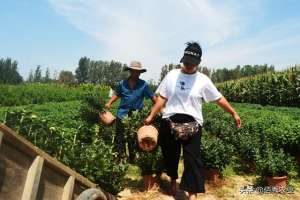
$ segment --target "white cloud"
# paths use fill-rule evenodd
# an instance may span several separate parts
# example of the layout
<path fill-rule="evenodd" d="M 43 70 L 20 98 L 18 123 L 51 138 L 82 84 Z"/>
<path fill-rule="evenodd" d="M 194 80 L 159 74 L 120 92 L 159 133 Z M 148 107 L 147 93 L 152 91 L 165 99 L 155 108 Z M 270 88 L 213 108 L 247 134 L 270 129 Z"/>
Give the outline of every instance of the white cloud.
<path fill-rule="evenodd" d="M 258 31 L 254 30 L 252 34 L 245 33 L 250 29 L 251 24 L 255 24 L 264 9 L 261 0 L 253 0 L 249 2 L 233 0 L 222 1 L 218 0 L 213 1 L 205 0 L 166 0 L 162 1 L 156 0 L 149 1 L 143 0 L 112 1 L 96 0 L 49 0 L 52 7 L 78 29 L 94 37 L 102 47 L 102 52 L 99 52 L 99 59 L 113 59 L 128 63 L 134 59 L 140 60 L 150 70 L 145 74 L 144 79 L 158 79 L 162 65 L 178 62 L 182 54 L 185 42 L 195 40 L 200 42 L 204 50 L 203 64 L 209 67 L 232 67 L 237 64 L 245 64 L 255 62 L 263 63 L 270 62 L 275 64 L 286 62 L 277 58 L 282 51 L 277 51 L 273 54 L 268 54 L 271 50 L 285 48 L 294 48 L 293 44 L 300 44 L 297 35 L 299 22 L 293 23 L 288 21 L 281 24 Z M 292 57 L 286 55 L 286 59 Z"/>
<path fill-rule="evenodd" d="M 277 69 L 287 68 L 287 66 L 299 63 L 300 59 L 298 55 L 300 48 L 300 38 L 299 34 L 300 28 L 300 20 L 293 19 L 291 20 L 287 20 L 272 26 L 270 26 L 258 32 L 253 34 L 249 37 L 243 38 L 225 45 L 221 45 L 207 50 L 207 55 L 204 60 L 203 64 L 212 67 L 233 67 L 238 64 L 242 65 L 247 64 L 261 64 L 265 63 L 270 64 L 274 64 Z"/>
<path fill-rule="evenodd" d="M 96 38 L 100 45 L 103 45 L 103 52 L 99 52 L 99 58 L 116 59 L 127 63 L 134 58 L 140 60 L 151 70 L 145 74 L 145 78 L 158 78 L 161 66 L 165 64 L 179 60 L 185 43 L 190 40 L 197 40 L 205 46 L 209 46 L 214 45 L 230 36 L 238 33 L 239 27 L 235 7 L 231 3 L 231 8 L 225 7 L 217 6 L 210 1 L 185 0 L 175 1 L 170 0 L 162 1 L 157 0 L 147 1 L 113 1 L 81 0 L 49 0 L 50 4 L 54 7 L 55 11 L 66 17 L 68 21 L 80 30 L 85 32 Z"/>

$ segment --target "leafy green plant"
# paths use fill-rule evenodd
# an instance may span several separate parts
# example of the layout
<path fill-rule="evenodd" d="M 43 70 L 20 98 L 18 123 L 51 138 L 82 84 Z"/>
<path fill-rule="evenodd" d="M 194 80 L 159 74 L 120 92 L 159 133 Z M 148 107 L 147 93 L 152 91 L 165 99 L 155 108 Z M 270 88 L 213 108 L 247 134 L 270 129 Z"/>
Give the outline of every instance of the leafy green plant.
<path fill-rule="evenodd" d="M 269 147 L 267 147 L 257 156 L 256 160 L 256 164 L 257 172 L 262 176 L 283 176 L 288 175 L 288 174 L 291 170 L 295 168 L 295 163 L 291 156 L 288 154 L 284 153 L 283 149 L 277 150 L 275 150 Z"/>
<path fill-rule="evenodd" d="M 162 170 L 162 156 L 161 151 L 159 147 L 155 148 L 153 151 L 149 152 L 144 152 L 137 147 L 136 148 L 136 153 L 137 157 L 136 159 L 136 163 L 139 167 L 141 170 L 142 175 L 147 175 L 159 172 Z M 133 111 L 131 115 L 130 116 L 126 116 L 123 120 L 125 130 L 125 134 L 127 141 L 137 141 L 137 131 L 142 125 L 143 127 L 143 120 L 146 118 L 150 111 L 150 107 L 149 106 L 145 106 L 143 110 L 139 111 Z M 154 122 L 154 126 L 158 127 L 161 118 L 157 117 Z"/>
<path fill-rule="evenodd" d="M 294 108 L 282 108 L 269 106 L 267 107 L 251 104 L 240 104 L 234 103 L 233 105 L 240 116 L 242 121 L 242 129 L 237 129 L 231 116 L 215 105 L 211 104 L 204 105 L 203 109 L 205 122 L 204 125 L 204 129 L 211 134 L 216 136 L 226 143 L 233 145 L 238 156 L 242 159 L 248 161 L 254 161 L 256 155 L 260 147 L 265 145 L 266 142 L 276 149 L 283 148 L 285 152 L 288 152 L 295 155 L 300 151 L 300 122 L 298 116 L 300 109 Z"/>
<path fill-rule="evenodd" d="M 104 111 L 105 100 L 104 99 L 101 92 L 98 92 L 90 90 L 89 91 L 85 93 L 82 101 L 82 105 L 80 110 L 81 116 L 84 120 L 91 124 L 94 124 L 99 122 L 99 113 Z"/>
<path fill-rule="evenodd" d="M 125 176 L 128 168 L 128 164 L 124 162 L 117 162 L 117 156 L 113 149 L 113 146 L 105 144 L 104 142 L 96 137 L 94 137 L 92 143 L 87 144 L 80 147 L 86 149 L 79 154 L 81 159 L 80 164 L 79 172 L 86 176 L 98 184 L 107 191 L 113 193 L 111 194 L 116 194 L 121 191 L 124 187 Z M 80 150 L 80 148 L 77 149 Z"/>
<path fill-rule="evenodd" d="M 233 154 L 233 146 L 225 143 L 220 139 L 215 136 L 209 134 L 205 132 L 203 132 L 201 140 L 201 150 L 202 160 L 203 162 L 205 167 L 209 169 L 217 169 L 221 171 L 226 167 L 226 165 L 230 163 L 231 158 Z"/>
<path fill-rule="evenodd" d="M 141 176 L 154 174 L 160 173 L 163 171 L 162 154 L 160 147 L 157 147 L 157 148 L 150 152 L 138 151 L 136 160 L 136 164 L 138 165 L 141 170 Z"/>
<path fill-rule="evenodd" d="M 89 84 L 83 84 L 75 86 L 71 86 L 55 84 L 47 84 L 36 83 L 32 84 L 28 84 L 12 85 L 0 84 L 0 92 L 1 90 L 0 97 L 1 101 L 0 102 L 0 106 L 16 106 L 32 104 L 41 104 L 49 102 L 62 102 L 69 101 L 82 100 L 86 92 L 91 90 L 95 92 L 96 91 L 102 94 L 102 96 L 107 96 L 109 87 L 105 86 Z"/>

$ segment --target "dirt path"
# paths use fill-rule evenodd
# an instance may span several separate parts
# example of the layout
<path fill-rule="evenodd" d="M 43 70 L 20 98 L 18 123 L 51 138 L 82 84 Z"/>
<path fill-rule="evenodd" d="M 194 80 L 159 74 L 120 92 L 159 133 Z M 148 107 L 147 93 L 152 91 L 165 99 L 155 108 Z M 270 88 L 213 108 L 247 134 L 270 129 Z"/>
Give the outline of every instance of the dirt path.
<path fill-rule="evenodd" d="M 205 194 L 198 194 L 198 199 L 201 200 L 300 200 L 300 185 L 298 181 L 292 185 L 295 190 L 293 194 L 286 194 L 288 193 L 280 194 L 260 194 L 256 193 L 250 194 L 241 194 L 240 189 L 245 186 L 252 185 L 255 179 L 255 176 L 241 176 L 233 175 L 235 176 L 226 177 L 220 184 L 216 185 L 209 183 L 205 184 L 206 192 Z M 160 187 L 146 192 L 142 190 L 142 185 L 141 180 L 128 179 L 128 188 L 121 192 L 118 199 L 123 200 L 180 200 L 185 200 L 187 199 L 183 191 L 178 191 L 176 197 L 176 198 L 164 194 L 167 190 L 168 182 L 168 178 L 164 175 L 163 175 L 160 183 Z"/>

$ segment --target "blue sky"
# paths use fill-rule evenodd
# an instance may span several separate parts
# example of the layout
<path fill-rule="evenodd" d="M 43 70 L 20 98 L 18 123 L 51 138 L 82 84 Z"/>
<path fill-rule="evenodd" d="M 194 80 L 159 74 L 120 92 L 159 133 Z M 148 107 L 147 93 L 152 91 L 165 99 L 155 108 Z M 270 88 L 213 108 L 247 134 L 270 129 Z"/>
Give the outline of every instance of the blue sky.
<path fill-rule="evenodd" d="M 93 59 L 111 60 L 112 59 L 127 63 L 131 60 L 139 60 L 150 70 L 142 76 L 146 79 L 158 79 L 162 65 L 169 63 L 178 63 L 183 51 L 185 42 L 192 40 L 199 41 L 203 49 L 203 59 L 202 64 L 212 68 L 218 68 L 223 67 L 232 68 L 239 64 L 274 64 L 277 70 L 300 62 L 300 0 L 255 0 L 249 1 L 227 0 L 153 0 L 149 1 L 143 0 L 114 0 L 108 1 L 96 0 L 5 0 L 1 2 L 0 15 L 1 30 L 0 35 L 0 57 L 10 57 L 19 62 L 18 66 L 22 76 L 27 77 L 30 69 L 34 69 L 37 65 L 42 65 L 44 71 L 49 66 L 51 73 L 67 70 L 75 71 L 79 58 L 83 56 L 87 56 Z"/>

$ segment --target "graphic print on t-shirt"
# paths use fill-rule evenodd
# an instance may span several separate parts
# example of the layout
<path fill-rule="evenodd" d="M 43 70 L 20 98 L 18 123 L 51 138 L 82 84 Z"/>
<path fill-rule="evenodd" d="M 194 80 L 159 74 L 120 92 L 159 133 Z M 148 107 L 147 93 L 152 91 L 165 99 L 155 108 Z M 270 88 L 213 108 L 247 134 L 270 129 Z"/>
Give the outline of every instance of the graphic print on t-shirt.
<path fill-rule="evenodd" d="M 178 82 L 180 83 L 180 89 L 182 90 L 186 90 L 188 88 L 185 88 L 185 82 L 183 81 Z"/>
<path fill-rule="evenodd" d="M 182 80 L 178 80 L 176 84 L 176 88 L 179 88 L 181 92 L 182 91 L 185 91 L 186 92 L 190 90 L 191 90 L 192 87 L 191 86 L 189 81 Z"/>

